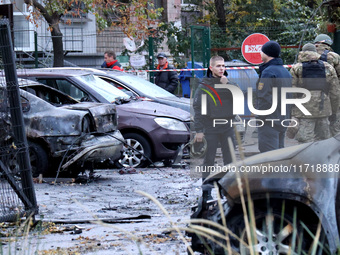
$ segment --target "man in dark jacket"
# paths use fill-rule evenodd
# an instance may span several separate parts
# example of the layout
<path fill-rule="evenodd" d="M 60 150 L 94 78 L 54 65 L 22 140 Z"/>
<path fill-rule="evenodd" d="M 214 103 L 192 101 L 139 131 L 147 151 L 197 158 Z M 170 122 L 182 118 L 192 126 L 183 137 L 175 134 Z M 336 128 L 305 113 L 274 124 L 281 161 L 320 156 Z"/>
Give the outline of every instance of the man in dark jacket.
<path fill-rule="evenodd" d="M 161 71 L 155 73 L 155 84 L 171 93 L 174 93 L 178 85 L 178 75 L 176 71 Z M 157 69 L 160 70 L 173 69 L 175 68 L 168 63 L 166 55 L 164 53 L 160 53 L 157 55 L 158 63 Z"/>
<path fill-rule="evenodd" d="M 229 145 L 228 138 L 234 139 L 234 131 L 230 121 L 234 119 L 233 110 L 233 98 L 230 90 L 223 88 L 217 88 L 216 84 L 234 85 L 228 80 L 223 57 L 215 56 L 210 59 L 210 65 L 207 72 L 207 75 L 201 80 L 199 85 L 195 92 L 193 106 L 195 114 L 194 119 L 194 128 L 196 133 L 193 141 L 199 143 L 205 139 L 207 143 L 206 151 L 203 162 L 202 176 L 203 180 L 209 175 L 210 171 L 209 169 L 215 168 L 215 158 L 218 145 L 220 142 L 222 152 L 224 165 L 230 164 L 232 160 Z M 229 123 L 216 125 L 214 121 L 217 119 L 227 121 Z M 206 105 L 206 111 L 203 112 L 204 105 Z M 212 190 L 208 190 L 210 194 Z"/>
<path fill-rule="evenodd" d="M 292 77 L 288 70 L 283 65 L 283 61 L 279 56 L 281 52 L 281 47 L 276 41 L 269 41 L 262 46 L 261 57 L 263 63 L 259 69 L 260 73 L 257 85 L 257 110 L 267 110 L 271 109 L 273 102 L 273 89 L 277 87 L 277 103 L 275 111 L 267 115 L 263 115 L 257 116 L 257 119 L 261 119 L 264 125 L 258 128 L 258 140 L 260 152 L 264 152 L 277 149 L 284 147 L 284 141 L 286 129 L 281 122 L 285 119 L 289 119 L 290 115 L 290 109 L 286 109 L 286 115 L 282 115 L 283 112 L 281 108 L 281 88 L 286 87 L 292 87 Z"/>
<path fill-rule="evenodd" d="M 103 68 L 107 68 L 116 70 L 123 71 L 123 69 L 120 63 L 116 59 L 116 55 L 114 51 L 106 51 L 104 54 L 104 61 L 102 65 L 100 66 Z"/>

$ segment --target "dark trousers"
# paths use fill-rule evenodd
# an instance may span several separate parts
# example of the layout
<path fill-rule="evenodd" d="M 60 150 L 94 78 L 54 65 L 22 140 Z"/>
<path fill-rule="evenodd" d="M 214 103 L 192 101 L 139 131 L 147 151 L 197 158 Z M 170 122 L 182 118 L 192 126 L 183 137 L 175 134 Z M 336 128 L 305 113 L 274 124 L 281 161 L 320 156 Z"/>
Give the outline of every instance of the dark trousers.
<path fill-rule="evenodd" d="M 258 128 L 258 147 L 261 153 L 264 152 L 282 148 L 284 147 L 285 130 L 281 131 L 269 125 L 265 125 L 263 126 Z"/>
<path fill-rule="evenodd" d="M 233 128 L 226 128 L 226 131 L 221 133 L 205 133 L 205 138 L 207 142 L 207 152 L 204 158 L 203 165 L 206 166 L 214 166 L 215 162 L 216 153 L 217 151 L 218 145 L 220 142 L 222 152 L 223 160 L 224 165 L 230 164 L 232 160 L 228 142 L 228 137 L 229 137 L 233 140 L 234 133 L 233 132 Z M 209 172 L 204 172 L 206 173 L 202 173 L 202 176 L 204 180 L 209 174 Z"/>

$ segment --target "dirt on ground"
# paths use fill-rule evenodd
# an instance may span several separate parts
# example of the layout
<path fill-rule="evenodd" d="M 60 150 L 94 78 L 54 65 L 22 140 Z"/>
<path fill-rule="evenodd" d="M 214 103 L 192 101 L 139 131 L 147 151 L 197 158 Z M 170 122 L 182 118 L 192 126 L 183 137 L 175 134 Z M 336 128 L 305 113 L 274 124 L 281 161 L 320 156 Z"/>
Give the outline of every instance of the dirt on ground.
<path fill-rule="evenodd" d="M 44 179 L 48 181 L 41 184 L 35 184 L 35 191 L 40 211 L 35 220 L 41 220 L 42 224 L 29 231 L 29 235 L 22 238 L 13 239 L 7 242 L 3 242 L 3 254 L 144 254 L 187 254 L 186 244 L 190 243 L 190 239 L 185 236 L 185 231 L 175 232 L 174 227 L 185 228 L 192 212 L 190 207 L 194 206 L 201 193 L 201 180 L 190 178 L 190 169 L 161 167 L 155 168 L 136 169 L 135 171 L 104 170 L 96 170 L 96 180 L 88 183 L 73 183 L 71 179 L 60 179 L 55 183 L 53 179 Z M 164 211 L 145 194 L 153 197 L 163 207 Z"/>

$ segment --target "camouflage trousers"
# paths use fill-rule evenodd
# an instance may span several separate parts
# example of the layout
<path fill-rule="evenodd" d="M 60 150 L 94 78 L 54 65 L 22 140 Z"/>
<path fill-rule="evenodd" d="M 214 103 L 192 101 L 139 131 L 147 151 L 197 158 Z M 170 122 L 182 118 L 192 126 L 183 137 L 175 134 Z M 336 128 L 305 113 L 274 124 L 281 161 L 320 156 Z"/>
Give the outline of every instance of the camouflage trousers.
<path fill-rule="evenodd" d="M 299 119 L 299 129 L 295 137 L 296 140 L 302 143 L 309 142 L 326 139 L 331 137 L 329 122 L 327 117 L 323 118 L 313 118 Z"/>
<path fill-rule="evenodd" d="M 331 136 L 335 136 L 336 134 L 340 133 L 340 112 L 336 114 L 336 117 L 335 121 L 330 123 L 330 126 Z"/>

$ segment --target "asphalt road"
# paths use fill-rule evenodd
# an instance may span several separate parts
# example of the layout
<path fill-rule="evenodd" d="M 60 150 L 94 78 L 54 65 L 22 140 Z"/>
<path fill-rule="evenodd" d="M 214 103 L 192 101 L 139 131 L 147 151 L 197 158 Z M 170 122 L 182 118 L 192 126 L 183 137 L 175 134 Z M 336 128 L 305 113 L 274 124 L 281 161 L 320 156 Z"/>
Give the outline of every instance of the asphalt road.
<path fill-rule="evenodd" d="M 200 180 L 191 178 L 188 169 L 177 169 L 163 168 L 136 169 L 136 173 L 119 174 L 117 170 L 97 170 L 95 175 L 101 175 L 97 180 L 87 184 L 71 183 L 68 179 L 60 180 L 55 184 L 47 183 L 35 184 L 36 195 L 39 206 L 39 213 L 36 217 L 37 220 L 41 219 L 44 223 L 43 231 L 31 230 L 29 236 L 22 239 L 4 243 L 3 249 L 5 255 L 8 250 L 12 250 L 11 254 L 54 254 L 137 254 L 187 254 L 185 241 L 190 241 L 187 237 L 183 239 L 176 231 L 170 230 L 175 226 L 184 228 L 190 217 L 192 207 L 200 196 Z M 144 195 L 136 192 L 144 192 L 154 197 L 165 209 L 169 217 L 152 201 Z"/>

